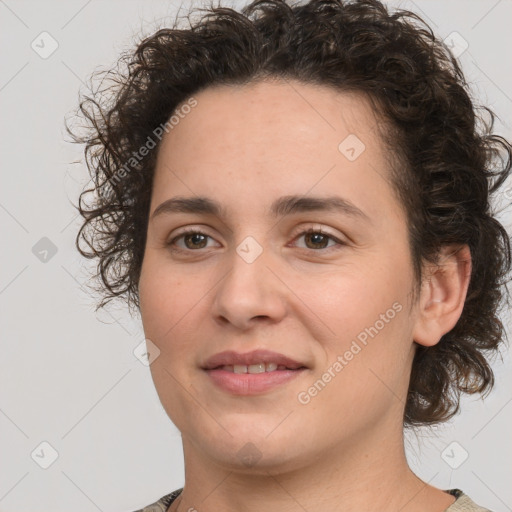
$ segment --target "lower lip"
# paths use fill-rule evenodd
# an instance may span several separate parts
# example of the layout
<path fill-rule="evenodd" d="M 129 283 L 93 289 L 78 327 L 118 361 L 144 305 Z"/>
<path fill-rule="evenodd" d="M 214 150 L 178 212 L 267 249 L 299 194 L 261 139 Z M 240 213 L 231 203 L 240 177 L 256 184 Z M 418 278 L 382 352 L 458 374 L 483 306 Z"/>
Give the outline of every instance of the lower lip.
<path fill-rule="evenodd" d="M 253 374 L 249 373 L 240 374 L 224 370 L 219 369 L 205 370 L 215 384 L 223 390 L 236 395 L 249 395 L 260 394 L 269 391 L 290 381 L 302 374 L 307 369 L 304 368 L 296 370 L 278 370 Z"/>

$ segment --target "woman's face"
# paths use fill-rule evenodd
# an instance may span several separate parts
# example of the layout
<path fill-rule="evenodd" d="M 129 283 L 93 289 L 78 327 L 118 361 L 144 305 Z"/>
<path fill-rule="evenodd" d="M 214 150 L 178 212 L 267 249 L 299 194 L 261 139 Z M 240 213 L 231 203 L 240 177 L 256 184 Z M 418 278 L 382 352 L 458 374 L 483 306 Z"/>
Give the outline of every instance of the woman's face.
<path fill-rule="evenodd" d="M 182 433 L 185 448 L 229 468 L 256 464 L 260 468 L 297 467 L 320 456 L 359 446 L 367 439 L 382 439 L 400 428 L 412 361 L 415 308 L 410 309 L 413 278 L 405 216 L 389 182 L 389 160 L 378 133 L 377 120 L 369 104 L 362 97 L 295 82 L 258 83 L 245 86 L 209 88 L 196 95 L 197 104 L 164 136 L 158 156 L 140 285 L 140 305 L 145 335 L 161 351 L 150 367 L 163 408 Z M 178 208 L 157 208 L 166 201 L 177 198 L 195 200 Z M 200 197 L 219 205 L 219 212 L 198 209 Z M 228 350 L 240 355 L 217 359 L 210 359 Z M 244 356 L 256 350 L 270 351 L 245 360 Z M 241 363 L 253 363 L 249 374 L 238 374 L 247 370 Z M 340 198 L 329 210 L 328 198 Z M 181 236 L 186 228 L 199 234 Z"/>

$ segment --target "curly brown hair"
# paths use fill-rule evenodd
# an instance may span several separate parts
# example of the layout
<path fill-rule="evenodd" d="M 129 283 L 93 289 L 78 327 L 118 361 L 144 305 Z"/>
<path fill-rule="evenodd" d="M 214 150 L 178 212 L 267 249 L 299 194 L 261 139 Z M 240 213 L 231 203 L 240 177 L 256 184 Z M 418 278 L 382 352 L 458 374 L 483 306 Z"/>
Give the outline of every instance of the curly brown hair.
<path fill-rule="evenodd" d="M 85 220 L 75 240 L 79 252 L 87 258 L 98 258 L 96 278 L 103 298 L 95 310 L 124 295 L 129 307 L 139 308 L 138 285 L 142 265 L 155 163 L 163 127 L 191 95 L 216 84 L 246 84 L 261 79 L 283 78 L 330 86 L 337 91 L 357 91 L 372 99 L 382 120 L 393 129 L 384 138 L 392 156 L 402 164 L 393 170 L 393 186 L 407 213 L 411 255 L 416 277 L 415 290 L 422 280 L 422 262 L 436 262 L 440 247 L 449 244 L 468 244 L 472 259 L 472 274 L 464 307 L 458 323 L 434 347 L 416 346 L 403 422 L 405 427 L 432 425 L 447 420 L 459 410 L 460 394 L 488 393 L 494 385 L 494 375 L 489 362 L 506 335 L 499 313 L 504 302 L 509 306 L 506 284 L 511 268 L 511 243 L 505 229 L 497 220 L 490 201 L 510 174 L 512 147 L 505 139 L 492 133 L 495 115 L 489 108 L 474 106 L 458 62 L 422 19 L 409 11 L 399 10 L 392 13 L 378 0 L 316 0 L 297 6 L 283 0 L 257 0 L 239 11 L 211 4 L 195 22 L 187 14 L 188 26 L 183 29 L 176 18 L 172 28 L 162 28 L 139 42 L 135 50 L 122 53 L 117 67 L 107 71 L 95 93 L 81 98 L 78 115 L 85 117 L 88 129 L 85 135 L 75 134 L 66 126 L 74 141 L 85 144 L 85 157 L 94 187 L 82 191 L 77 208 Z M 80 242 L 83 237 L 91 251 L 81 249 Z M 85 198 L 92 195 L 92 204 L 86 205 Z M 152 148 L 141 156 L 141 148 Z"/>

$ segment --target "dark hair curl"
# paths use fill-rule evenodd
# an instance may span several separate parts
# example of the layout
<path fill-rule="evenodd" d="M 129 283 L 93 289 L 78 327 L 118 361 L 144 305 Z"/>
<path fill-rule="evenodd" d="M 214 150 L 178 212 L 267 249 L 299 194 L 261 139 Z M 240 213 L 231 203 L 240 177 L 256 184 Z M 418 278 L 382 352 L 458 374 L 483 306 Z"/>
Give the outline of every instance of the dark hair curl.
<path fill-rule="evenodd" d="M 85 143 L 85 158 L 95 187 L 82 191 L 77 208 L 85 220 L 75 240 L 79 253 L 88 258 L 98 258 L 97 274 L 103 298 L 97 310 L 116 297 L 125 296 L 129 306 L 139 308 L 138 285 L 145 246 L 150 199 L 158 145 L 141 160 L 133 158 L 184 101 L 208 86 L 250 83 L 260 79 L 295 79 L 304 83 L 325 85 L 340 91 L 356 91 L 371 98 L 383 120 L 393 129 L 384 139 L 401 165 L 393 170 L 393 183 L 407 214 L 411 253 L 418 286 L 424 261 L 436 262 L 441 247 L 451 244 L 468 244 L 472 259 L 472 274 L 464 307 L 458 323 L 434 347 L 416 346 L 403 422 L 405 427 L 435 424 L 447 420 L 458 411 L 461 393 L 488 393 L 494 385 L 494 376 L 487 357 L 497 350 L 506 333 L 499 316 L 511 264 L 511 244 L 505 228 L 496 220 L 490 200 L 511 173 L 511 144 L 492 132 L 495 115 L 489 108 L 473 106 L 460 65 L 420 17 L 408 11 L 399 10 L 391 13 L 378 0 L 316 0 L 299 6 L 280 0 L 256 0 L 238 12 L 229 8 L 211 5 L 200 19 L 192 22 L 188 13 L 188 27 L 162 28 L 140 42 L 134 51 L 125 52 L 118 60 L 118 68 L 109 70 L 95 93 L 80 100 L 80 111 L 90 128 L 84 136 L 71 133 L 74 142 Z M 83 251 L 79 243 L 83 237 L 91 252 Z M 93 195 L 92 205 L 85 205 L 86 196 Z"/>

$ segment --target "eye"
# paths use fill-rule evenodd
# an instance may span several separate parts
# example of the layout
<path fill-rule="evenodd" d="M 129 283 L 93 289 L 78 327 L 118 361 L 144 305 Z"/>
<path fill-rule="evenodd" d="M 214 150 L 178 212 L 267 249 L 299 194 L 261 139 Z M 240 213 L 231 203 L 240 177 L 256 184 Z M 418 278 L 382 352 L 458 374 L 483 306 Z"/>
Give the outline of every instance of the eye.
<path fill-rule="evenodd" d="M 166 245 L 171 246 L 172 250 L 181 251 L 192 251 L 206 248 L 208 239 L 213 239 L 212 237 L 196 229 L 188 229 L 170 240 Z M 310 228 L 301 232 L 293 239 L 296 240 L 304 237 L 306 247 L 300 247 L 305 249 L 309 249 L 317 251 L 329 248 L 329 241 L 334 242 L 333 246 L 338 245 L 342 246 L 347 244 L 330 234 L 325 232 L 318 228 Z M 184 247 L 177 244 L 178 241 L 183 241 Z"/>
<path fill-rule="evenodd" d="M 329 240 L 336 242 L 334 245 L 348 245 L 332 235 L 321 230 L 317 228 L 310 228 L 310 229 L 300 232 L 298 237 L 294 238 L 297 239 L 304 237 L 306 245 L 305 249 L 320 250 L 328 248 L 327 244 L 329 243 Z"/>
<path fill-rule="evenodd" d="M 189 229 L 175 237 L 165 245 L 171 246 L 175 246 L 177 241 L 183 239 L 185 247 L 178 246 L 174 248 L 179 251 L 185 251 L 189 249 L 193 250 L 197 249 L 201 249 L 205 248 L 207 243 L 207 239 L 212 237 L 202 232 L 194 229 Z"/>

